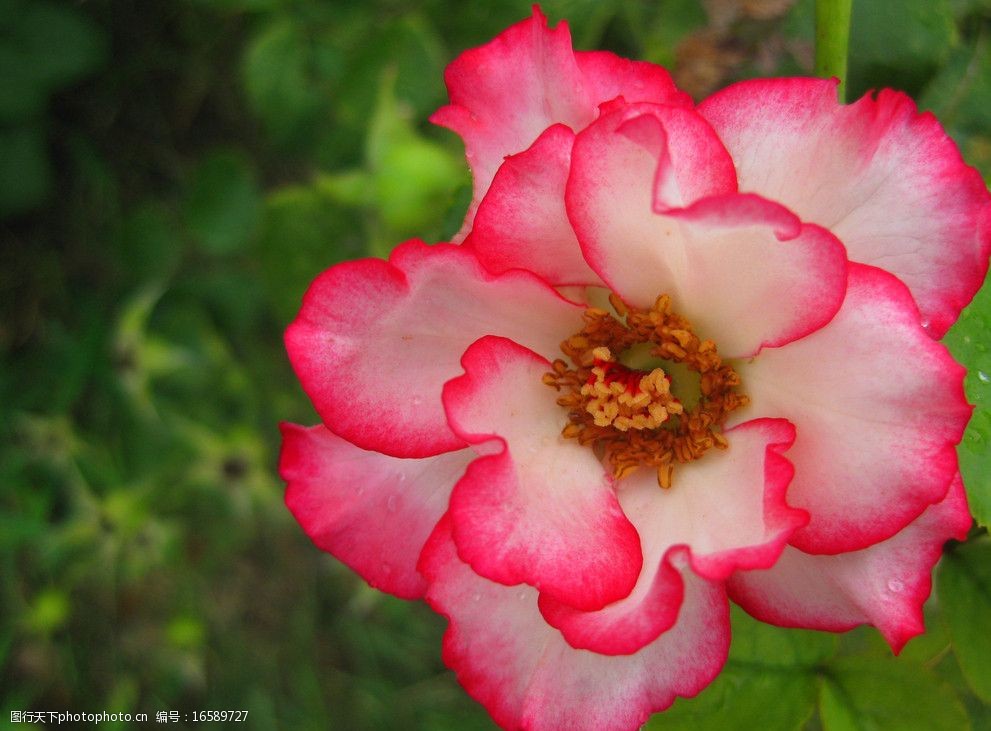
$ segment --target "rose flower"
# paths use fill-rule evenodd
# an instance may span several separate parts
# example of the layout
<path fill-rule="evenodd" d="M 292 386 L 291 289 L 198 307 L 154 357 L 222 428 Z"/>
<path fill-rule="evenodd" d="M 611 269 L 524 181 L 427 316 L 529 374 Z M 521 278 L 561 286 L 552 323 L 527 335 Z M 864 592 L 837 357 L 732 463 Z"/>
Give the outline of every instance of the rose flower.
<path fill-rule="evenodd" d="M 432 118 L 463 136 L 475 193 L 456 244 L 402 243 L 389 258 L 341 263 L 316 278 L 285 336 L 290 359 L 323 424 L 307 428 L 286 423 L 281 464 L 288 506 L 315 543 L 343 561 L 376 588 L 407 599 L 423 597 L 449 620 L 442 656 L 464 687 L 506 729 L 635 729 L 653 712 L 700 691 L 721 671 L 730 641 L 728 598 L 759 619 L 781 626 L 837 631 L 872 623 L 896 651 L 922 628 L 922 607 L 943 542 L 965 535 L 970 523 L 955 451 L 971 412 L 962 388 L 963 370 L 938 341 L 983 282 L 991 246 L 991 199 L 979 175 L 966 165 L 938 122 L 899 92 L 883 91 L 846 106 L 837 103 L 835 81 L 799 78 L 743 81 L 694 106 L 661 68 L 599 52 L 573 52 L 566 24 L 551 29 L 540 11 L 451 63 L 446 76 L 451 102 Z"/>

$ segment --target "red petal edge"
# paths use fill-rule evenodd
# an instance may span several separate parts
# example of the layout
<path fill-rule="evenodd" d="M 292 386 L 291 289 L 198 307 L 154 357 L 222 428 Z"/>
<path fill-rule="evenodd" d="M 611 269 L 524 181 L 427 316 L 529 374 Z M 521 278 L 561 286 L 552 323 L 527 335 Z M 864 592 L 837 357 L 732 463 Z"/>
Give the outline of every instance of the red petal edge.
<path fill-rule="evenodd" d="M 280 476 L 288 483 L 284 502 L 307 534 L 319 548 L 332 554 L 365 579 L 371 586 L 404 599 L 421 598 L 427 586 L 416 570 L 416 560 L 427 538 L 446 509 L 451 489 L 474 455 L 468 449 L 423 459 L 399 459 L 359 449 L 320 425 L 308 428 L 284 422 L 281 427 L 283 442 L 279 463 Z"/>
<path fill-rule="evenodd" d="M 465 446 L 448 427 L 440 397 L 444 383 L 458 373 L 458 360 L 470 343 L 487 334 L 507 336 L 543 354 L 557 354 L 560 340 L 576 328 L 583 307 L 568 301 L 537 276 L 519 269 L 493 276 L 468 249 L 447 244 L 428 245 L 414 240 L 397 247 L 386 262 L 374 258 L 348 262 L 332 267 L 315 280 L 304 297 L 300 313 L 285 333 L 286 346 L 294 371 L 327 427 L 359 447 L 399 457 L 426 457 Z"/>
<path fill-rule="evenodd" d="M 924 631 L 923 606 L 931 591 L 933 568 L 941 556 L 943 544 L 950 539 L 964 540 L 972 523 L 962 483 L 958 475 L 944 501 L 926 509 L 920 517 L 889 539 L 859 551 L 834 555 L 810 555 L 789 547 L 776 566 L 766 571 L 741 572 L 730 578 L 728 585 L 732 599 L 757 619 L 779 626 L 841 632 L 862 624 L 872 624 L 877 627 L 897 654 L 908 640 Z"/>
<path fill-rule="evenodd" d="M 481 703 L 502 728 L 535 731 L 583 731 L 635 731 L 652 713 L 669 707 L 677 697 L 693 697 L 715 678 L 725 663 L 729 644 L 729 612 L 722 585 L 696 578 L 687 567 L 681 566 L 687 588 L 685 605 L 675 627 L 633 655 L 607 656 L 571 648 L 556 631 L 545 624 L 536 607 L 536 592 L 528 588 L 509 588 L 481 579 L 459 560 L 452 541 L 450 521 L 445 516 L 424 548 L 419 567 L 429 584 L 426 600 L 450 622 L 443 644 L 443 659 L 469 694 Z"/>
<path fill-rule="evenodd" d="M 567 416 L 556 402 L 556 393 L 540 381 L 543 374 L 551 370 L 550 362 L 507 339 L 486 336 L 469 347 L 462 359 L 465 374 L 445 384 L 443 399 L 452 430 L 484 456 L 477 457 L 454 488 L 449 506 L 458 553 L 478 573 L 503 585 L 530 584 L 570 605 L 587 610 L 595 610 L 630 594 L 643 565 L 638 534 L 621 510 L 607 475 L 591 450 L 559 435 Z"/>

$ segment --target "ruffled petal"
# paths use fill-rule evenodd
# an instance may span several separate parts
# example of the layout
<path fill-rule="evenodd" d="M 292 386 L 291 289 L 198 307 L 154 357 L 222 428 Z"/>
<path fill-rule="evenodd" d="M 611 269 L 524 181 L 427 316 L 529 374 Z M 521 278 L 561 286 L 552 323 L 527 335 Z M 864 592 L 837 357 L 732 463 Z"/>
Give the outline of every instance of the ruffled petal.
<path fill-rule="evenodd" d="M 962 483 L 958 476 L 944 501 L 925 509 L 921 516 L 893 537 L 863 550 L 831 556 L 811 555 L 791 547 L 787 548 L 775 566 L 768 570 L 736 573 L 729 582 L 731 597 L 757 619 L 777 625 L 839 632 L 866 623 L 877 627 L 896 653 L 910 639 L 924 630 L 922 607 L 931 591 L 932 571 L 941 554 L 943 544 L 951 538 L 964 540 L 971 524 Z"/>
<path fill-rule="evenodd" d="M 560 630 L 563 637 L 573 647 L 606 655 L 627 655 L 637 652 L 674 626 L 684 599 L 684 586 L 680 571 L 675 568 L 675 562 L 686 560 L 687 552 L 684 548 L 674 548 L 659 558 L 652 546 L 644 550 L 644 567 L 637 584 L 630 596 L 596 611 L 583 611 L 553 599 L 545 593 L 540 594 L 538 606 L 548 624 Z M 642 533 L 645 542 L 651 537 Z"/>
<path fill-rule="evenodd" d="M 677 467 L 671 490 L 660 489 L 653 470 L 641 469 L 619 483 L 619 503 L 640 534 L 645 565 L 632 595 L 597 612 L 582 612 L 542 595 L 539 607 L 550 624 L 558 628 L 572 646 L 606 654 L 628 654 L 640 649 L 674 624 L 682 600 L 680 575 L 674 563 L 679 555 L 689 556 L 693 571 L 703 578 L 722 581 L 738 570 L 773 566 L 793 532 L 809 520 L 806 512 L 788 507 L 784 497 L 794 470 L 782 454 L 795 439 L 794 427 L 782 420 L 759 419 L 725 432 L 730 444 L 729 450 L 707 454 L 699 461 Z"/>
<path fill-rule="evenodd" d="M 655 209 L 666 210 L 684 207 L 704 197 L 736 192 L 737 187 L 733 161 L 709 124 L 691 109 L 649 103 L 617 104 L 610 105 L 606 113 L 578 135 L 572 155 L 573 167 L 567 190 L 569 216 L 590 234 L 596 232 L 602 238 L 607 231 L 638 231 L 630 226 L 650 224 Z"/>
<path fill-rule="evenodd" d="M 426 585 L 416 568 L 417 558 L 430 533 L 446 510 L 451 490 L 475 454 L 468 449 L 423 459 L 399 459 L 359 449 L 320 425 L 308 428 L 284 422 L 281 426 L 283 441 L 279 469 L 287 485 L 285 499 L 287 506 L 316 545 L 345 563 L 375 588 L 406 599 L 423 597 Z"/>
<path fill-rule="evenodd" d="M 450 536 L 450 523 L 445 517 L 424 548 L 420 569 L 430 582 L 426 601 L 451 621 L 442 645 L 444 662 L 453 669 L 467 692 L 482 704 L 502 728 L 535 731 L 581 730 L 600 731 L 627 731 L 641 726 L 651 713 L 667 708 L 676 698 L 694 696 L 713 680 L 724 664 L 729 644 L 728 603 L 721 585 L 697 578 L 683 563 L 679 566 L 685 586 L 684 602 L 676 626 L 635 654 L 623 656 L 606 656 L 571 648 L 558 632 L 545 623 L 537 608 L 537 592 L 529 587 L 510 588 L 482 579 L 459 559 Z"/>
<path fill-rule="evenodd" d="M 785 420 L 761 418 L 747 422 L 724 432 L 730 448 L 709 452 L 697 461 L 676 467 L 672 488 L 665 490 L 658 488 L 655 476 L 645 468 L 620 484 L 619 498 L 624 511 L 643 533 L 649 533 L 670 546 L 685 545 L 691 550 L 692 569 L 705 579 L 724 580 L 737 570 L 772 566 L 791 535 L 808 521 L 807 512 L 789 506 L 785 499 L 795 470 L 783 454 L 795 441 L 795 428 Z"/>
<path fill-rule="evenodd" d="M 689 95 L 677 89 L 669 73 L 662 67 L 648 62 L 628 60 L 606 51 L 579 51 L 574 54 L 583 81 L 586 98 L 595 106 L 619 97 L 630 103 L 651 102 L 691 108 L 695 104 Z"/>
<path fill-rule="evenodd" d="M 526 272 L 514 271 L 495 276 L 485 270 L 469 251 L 447 244 L 430 246 L 414 241 L 396 248 L 388 261 L 368 259 L 340 264 L 321 275 L 307 291 L 299 314 L 284 336 L 290 359 L 304 389 L 329 428 L 357 446 L 400 457 L 424 457 L 465 446 L 463 441 L 449 429 L 440 399 L 443 384 L 459 373 L 459 358 L 470 343 L 487 333 L 509 337 L 543 355 L 556 356 L 560 341 L 577 328 L 583 308 L 565 300 L 541 280 Z"/>
<path fill-rule="evenodd" d="M 823 228 L 803 224 L 785 208 L 753 195 L 735 194 L 732 164 L 710 127 L 693 111 L 642 104 L 623 107 L 597 121 L 576 138 L 566 196 L 568 211 L 587 261 L 609 286 L 635 307 L 649 307 L 660 293 L 671 294 L 675 309 L 689 318 L 702 337 L 714 339 L 725 356 L 751 356 L 763 346 L 787 343 L 821 327 L 839 309 L 846 283 L 846 259 L 842 244 Z"/>
<path fill-rule="evenodd" d="M 592 450 L 560 435 L 567 416 L 556 402 L 556 392 L 541 382 L 542 375 L 551 370 L 549 361 L 508 340 L 487 336 L 469 347 L 462 360 L 466 374 L 445 385 L 443 399 L 452 429 L 481 453 L 455 487 L 449 506 L 459 553 L 480 575 L 506 585 L 527 583 L 564 602 L 583 609 L 597 609 L 630 593 L 643 564 L 637 532 L 621 511 L 608 478 Z"/>
<path fill-rule="evenodd" d="M 496 174 L 486 195 L 479 205 L 472 230 L 464 243 L 475 251 L 479 259 L 489 270 L 497 273 L 516 268 L 527 269 L 555 285 L 601 285 L 601 281 L 586 263 L 567 217 L 564 202 L 564 193 L 569 170 L 574 133 L 565 125 L 554 125 L 546 130 L 528 150 L 507 158 Z"/>
<path fill-rule="evenodd" d="M 919 515 L 927 506 L 942 500 L 957 469 L 955 447 L 971 414 L 962 389 L 964 371 L 941 344 L 933 341 L 919 325 L 918 312 L 906 287 L 885 270 L 851 263 L 848 295 L 836 317 L 822 329 L 783 348 L 766 349 L 750 364 L 740 364 L 738 370 L 754 410 L 764 415 L 786 418 L 796 426 L 798 436 L 788 455 L 797 472 L 789 492 L 789 502 L 810 512 L 810 523 L 793 537 L 792 544 L 809 553 L 839 553 L 861 549 L 891 537 Z"/>
<path fill-rule="evenodd" d="M 745 81 L 718 92 L 700 105 L 699 111 L 712 123 L 736 162 L 741 190 L 752 191 L 781 202 L 804 219 L 827 227 L 843 241 L 852 260 L 881 267 L 898 276 L 909 286 L 932 336 L 940 338 L 980 287 L 987 269 L 991 242 L 991 198 L 978 172 L 963 163 L 959 151 L 932 114 L 919 114 L 911 98 L 887 89 L 846 106 L 838 104 L 834 81 L 798 78 Z"/>
<path fill-rule="evenodd" d="M 666 71 L 648 64 L 628 62 L 605 53 L 574 54 L 566 21 L 551 30 L 544 15 L 535 6 L 533 17 L 508 28 L 488 44 L 464 52 L 448 66 L 444 75 L 451 103 L 437 111 L 430 120 L 455 132 L 463 138 L 474 181 L 474 192 L 464 226 L 454 241 L 461 241 L 470 231 L 475 212 L 504 157 L 527 149 L 545 129 L 559 122 L 579 131 L 595 118 L 600 104 L 623 94 L 629 100 L 691 105 L 690 97 L 677 90 Z"/>

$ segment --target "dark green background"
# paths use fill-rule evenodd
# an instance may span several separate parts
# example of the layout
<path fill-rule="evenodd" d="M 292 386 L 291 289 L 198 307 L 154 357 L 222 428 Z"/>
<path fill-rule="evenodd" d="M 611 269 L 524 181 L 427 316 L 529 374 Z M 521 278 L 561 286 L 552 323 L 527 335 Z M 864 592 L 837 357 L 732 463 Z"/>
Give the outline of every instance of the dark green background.
<path fill-rule="evenodd" d="M 0 0 L 0 470 L 0 659 L 4 719 L 13 710 L 142 712 L 247 709 L 249 729 L 489 729 L 488 716 L 463 693 L 439 659 L 443 622 L 424 607 L 379 595 L 307 541 L 283 507 L 276 465 L 279 420 L 316 421 L 282 353 L 281 336 L 311 278 L 344 258 L 383 253 L 407 236 L 439 240 L 457 230 L 468 198 L 469 181 L 458 139 L 425 120 L 445 99 L 441 71 L 452 57 L 529 14 L 529 2 L 250 0 L 100 1 Z M 712 688 L 651 722 L 657 729 L 990 729 L 991 716 L 991 543 L 977 526 L 970 542 L 952 547 L 939 574 L 939 600 L 929 602 L 930 630 L 895 661 L 872 629 L 835 636 L 767 628 L 737 615 L 732 661 Z M 811 71 L 812 3 L 670 0 L 557 0 L 543 5 L 552 20 L 569 17 L 578 48 L 604 48 L 671 66 L 679 82 L 698 98 L 736 78 Z M 991 175 L 991 0 L 855 1 L 849 94 L 889 85 L 905 89 L 940 116 L 970 162 Z M 985 526 L 991 518 L 990 294 L 985 290 L 947 341 L 971 370 L 967 392 L 978 408 L 960 453 L 974 511 Z"/>

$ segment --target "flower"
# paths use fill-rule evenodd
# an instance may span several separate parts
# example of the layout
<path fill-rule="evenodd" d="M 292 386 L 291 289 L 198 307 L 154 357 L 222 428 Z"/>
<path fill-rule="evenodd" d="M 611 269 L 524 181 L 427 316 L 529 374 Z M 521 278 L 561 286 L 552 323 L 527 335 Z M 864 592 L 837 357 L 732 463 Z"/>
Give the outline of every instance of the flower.
<path fill-rule="evenodd" d="M 457 244 L 404 243 L 385 261 L 370 259 L 335 265 L 313 283 L 285 337 L 290 360 L 324 424 L 307 428 L 286 423 L 281 463 L 289 507 L 311 538 L 379 589 L 407 599 L 423 597 L 450 621 L 442 655 L 467 691 L 505 728 L 633 729 L 679 696 L 695 695 L 719 673 L 730 641 L 727 597 L 771 624 L 836 631 L 872 623 L 896 650 L 922 630 L 922 607 L 943 542 L 966 534 L 970 521 L 954 451 L 971 412 L 962 389 L 963 370 L 938 341 L 981 285 L 991 249 L 991 197 L 936 121 L 901 94 L 886 90 L 847 106 L 836 103 L 835 81 L 799 78 L 750 81 L 731 86 L 695 107 L 660 68 L 598 52 L 573 52 L 566 23 L 551 30 L 537 9 L 532 17 L 451 63 L 446 78 L 452 102 L 432 118 L 462 135 L 474 178 L 474 197 Z"/>

